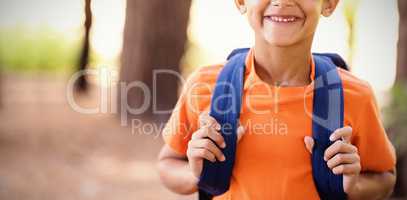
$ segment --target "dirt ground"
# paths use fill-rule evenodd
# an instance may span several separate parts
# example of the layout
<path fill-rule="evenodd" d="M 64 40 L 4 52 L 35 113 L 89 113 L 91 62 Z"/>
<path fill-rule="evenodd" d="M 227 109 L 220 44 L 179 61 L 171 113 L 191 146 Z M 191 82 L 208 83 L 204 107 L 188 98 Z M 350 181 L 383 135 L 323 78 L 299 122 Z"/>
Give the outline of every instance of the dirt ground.
<path fill-rule="evenodd" d="M 155 134 L 144 134 L 121 126 L 117 116 L 113 114 L 101 114 L 89 115 L 77 113 L 68 105 L 65 94 L 66 82 L 64 77 L 42 76 L 29 76 L 8 74 L 3 77 L 3 94 L 0 112 L 0 199 L 11 200 L 74 200 L 125 200 L 130 199 L 134 200 L 165 199 L 173 200 L 184 199 L 196 199 L 196 196 L 178 196 L 165 189 L 160 183 L 155 167 L 155 160 L 163 139 Z M 85 104 L 94 105 L 97 99 L 94 94 L 84 100 Z"/>

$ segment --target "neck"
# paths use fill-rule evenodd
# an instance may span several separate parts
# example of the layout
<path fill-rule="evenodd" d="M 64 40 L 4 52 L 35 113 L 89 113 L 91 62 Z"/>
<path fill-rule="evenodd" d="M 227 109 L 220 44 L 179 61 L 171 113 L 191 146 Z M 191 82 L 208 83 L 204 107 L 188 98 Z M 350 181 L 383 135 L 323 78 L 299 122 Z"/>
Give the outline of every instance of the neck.
<path fill-rule="evenodd" d="M 286 47 L 282 47 L 266 45 L 268 43 L 264 41 L 260 41 L 256 40 L 254 49 L 255 65 L 258 75 L 262 80 L 271 85 L 286 86 L 301 86 L 308 85 L 311 81 L 309 77 L 311 70 L 310 65 L 311 47 L 312 41 L 305 41 L 306 44 L 302 43 Z"/>

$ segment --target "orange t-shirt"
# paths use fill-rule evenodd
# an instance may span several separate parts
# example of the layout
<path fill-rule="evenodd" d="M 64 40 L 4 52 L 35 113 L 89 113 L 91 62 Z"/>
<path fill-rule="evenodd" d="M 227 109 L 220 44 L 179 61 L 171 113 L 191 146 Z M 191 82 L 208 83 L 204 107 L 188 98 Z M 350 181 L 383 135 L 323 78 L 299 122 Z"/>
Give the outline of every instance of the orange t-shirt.
<path fill-rule="evenodd" d="M 251 50 L 246 60 L 246 71 L 240 123 L 246 128 L 246 132 L 238 144 L 230 188 L 226 193 L 215 198 L 215 200 L 231 199 L 246 200 L 271 199 L 276 200 L 289 200 L 300 199 L 315 200 L 320 199 L 313 181 L 310 153 L 306 149 L 303 141 L 304 137 L 312 135 L 312 85 L 297 87 L 277 87 L 271 86 L 260 79 L 255 70 L 253 50 Z M 362 171 L 369 171 L 382 172 L 390 170 L 395 166 L 395 155 L 394 150 L 385 133 L 373 92 L 368 83 L 357 78 L 345 70 L 338 69 L 343 82 L 344 94 L 344 124 L 353 127 L 352 143 L 358 147 L 361 159 Z M 192 134 L 198 129 L 198 116 L 204 111 L 209 111 L 211 97 L 217 77 L 223 66 L 219 65 L 199 68 L 190 76 L 185 84 L 178 102 L 172 114 L 163 131 L 163 138 L 170 147 L 177 152 L 186 155 L 187 146 Z M 314 64 L 312 60 L 310 79 L 314 80 Z"/>

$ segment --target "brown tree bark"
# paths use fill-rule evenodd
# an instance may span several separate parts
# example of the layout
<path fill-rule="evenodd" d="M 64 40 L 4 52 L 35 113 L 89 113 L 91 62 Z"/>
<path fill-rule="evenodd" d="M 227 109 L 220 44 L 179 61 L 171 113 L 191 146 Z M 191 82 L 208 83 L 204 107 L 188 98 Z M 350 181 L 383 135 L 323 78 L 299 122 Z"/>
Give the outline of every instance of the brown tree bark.
<path fill-rule="evenodd" d="M 405 0 L 398 0 L 399 12 L 400 18 L 399 33 L 398 52 L 397 73 L 397 81 L 407 81 L 407 1 Z"/>
<path fill-rule="evenodd" d="M 87 66 L 89 61 L 90 43 L 90 32 L 92 24 L 91 0 L 85 0 L 85 21 L 84 26 L 85 32 L 83 40 L 83 44 L 80 55 L 78 65 L 78 69 L 76 70 L 80 71 L 85 70 Z M 75 87 L 78 92 L 84 92 L 87 90 L 88 86 L 87 77 L 85 76 L 80 76 L 77 81 Z"/>
<path fill-rule="evenodd" d="M 400 19 L 399 30 L 398 52 L 397 69 L 397 73 L 395 86 L 398 88 L 401 88 L 401 90 L 407 89 L 407 0 L 398 0 L 398 6 Z M 397 179 L 395 188 L 394 192 L 394 196 L 400 198 L 407 198 L 407 156 L 405 152 L 398 155 L 397 168 Z M 395 130 L 393 134 L 399 135 L 398 138 L 404 137 L 405 139 L 407 133 L 402 130 L 406 130 L 399 126 L 405 126 L 403 122 L 399 122 Z M 397 99 L 398 98 L 395 94 L 393 97 L 393 105 L 397 105 L 401 103 Z M 401 113 L 404 111 L 398 110 L 401 108 L 399 107 L 394 108 L 400 112 L 402 116 L 407 113 Z M 403 105 L 406 102 L 402 102 Z M 399 102 L 395 104 L 394 102 Z"/>
<path fill-rule="evenodd" d="M 0 67 L 0 110 L 3 106 L 3 94 L 4 96 L 3 91 L 3 84 L 2 80 L 3 82 L 3 76 L 2 78 L 3 74 L 1 69 L 1 65 Z"/>
<path fill-rule="evenodd" d="M 140 114 L 135 114 L 139 117 L 161 121 L 165 121 L 170 114 L 159 114 L 153 111 L 154 106 L 158 110 L 171 110 L 174 106 L 177 100 L 178 79 L 175 75 L 164 74 L 160 73 L 157 77 L 155 89 L 154 87 L 153 78 L 155 70 L 170 70 L 176 73 L 180 71 L 179 64 L 184 52 L 187 39 L 187 28 L 191 3 L 191 0 L 173 0 L 169 1 L 157 0 L 141 1 L 143 0 L 128 0 L 127 3 L 123 47 L 121 60 L 120 83 L 130 84 L 136 81 L 146 85 L 156 101 L 155 104 L 152 98 L 148 99 L 147 94 L 139 88 L 131 89 L 127 94 L 123 94 L 119 89 L 119 110 L 127 110 L 128 107 L 135 109 L 146 103 L 150 105 L 146 111 Z"/>

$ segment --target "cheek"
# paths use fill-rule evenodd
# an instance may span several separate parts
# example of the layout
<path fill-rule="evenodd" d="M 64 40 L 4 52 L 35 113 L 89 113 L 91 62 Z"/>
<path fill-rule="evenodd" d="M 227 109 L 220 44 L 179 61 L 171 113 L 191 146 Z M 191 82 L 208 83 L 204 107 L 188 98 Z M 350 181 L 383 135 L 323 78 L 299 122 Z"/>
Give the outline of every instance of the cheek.
<path fill-rule="evenodd" d="M 252 12 L 248 11 L 247 14 L 247 20 L 251 28 L 256 32 L 261 29 L 262 24 L 259 21 L 257 16 L 255 12 Z"/>
<path fill-rule="evenodd" d="M 303 12 L 310 18 L 312 18 L 314 20 L 319 18 L 321 14 L 322 8 L 322 1 L 317 1 L 313 0 L 312 2 L 305 4 L 302 5 Z"/>
<path fill-rule="evenodd" d="M 263 20 L 263 16 L 264 12 L 269 4 L 270 0 L 246 0 L 246 4 L 248 8 L 247 17 L 250 25 L 253 29 L 258 30 L 262 28 Z"/>
<path fill-rule="evenodd" d="M 305 3 L 301 5 L 303 11 L 306 17 L 306 20 L 304 26 L 305 29 L 310 29 L 306 31 L 309 31 L 314 30 L 316 27 L 319 21 L 320 15 L 321 17 L 322 1 L 320 0 L 311 0 L 307 2 L 309 3 Z"/>

